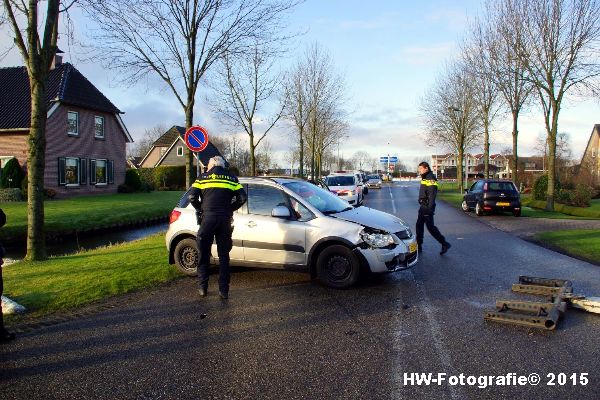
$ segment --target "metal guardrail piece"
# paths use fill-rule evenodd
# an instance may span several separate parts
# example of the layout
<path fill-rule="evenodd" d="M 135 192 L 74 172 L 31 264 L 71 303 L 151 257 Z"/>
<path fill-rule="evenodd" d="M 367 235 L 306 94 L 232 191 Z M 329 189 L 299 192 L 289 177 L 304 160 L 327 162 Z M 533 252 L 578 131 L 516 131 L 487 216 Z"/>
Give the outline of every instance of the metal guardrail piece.
<path fill-rule="evenodd" d="M 484 311 L 484 320 L 493 321 L 534 327 L 549 330 L 555 329 L 561 314 L 566 311 L 567 305 L 590 312 L 600 314 L 600 297 L 587 297 L 573 294 L 572 282 L 568 280 L 520 276 L 519 283 L 512 285 L 512 291 L 517 293 L 543 296 L 547 297 L 547 302 L 541 302 L 510 300 L 496 300 L 496 311 Z"/>

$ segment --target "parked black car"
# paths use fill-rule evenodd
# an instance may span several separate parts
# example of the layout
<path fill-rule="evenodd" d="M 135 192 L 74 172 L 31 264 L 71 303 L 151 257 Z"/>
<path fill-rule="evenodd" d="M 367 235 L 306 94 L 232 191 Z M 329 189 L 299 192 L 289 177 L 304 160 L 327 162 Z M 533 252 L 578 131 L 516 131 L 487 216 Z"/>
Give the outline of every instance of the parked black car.
<path fill-rule="evenodd" d="M 463 211 L 467 212 L 474 209 L 478 216 L 493 212 L 512 212 L 515 217 L 521 216 L 521 206 L 520 195 L 514 183 L 510 181 L 483 179 L 474 183 L 465 193 L 463 197 L 462 207 Z"/>

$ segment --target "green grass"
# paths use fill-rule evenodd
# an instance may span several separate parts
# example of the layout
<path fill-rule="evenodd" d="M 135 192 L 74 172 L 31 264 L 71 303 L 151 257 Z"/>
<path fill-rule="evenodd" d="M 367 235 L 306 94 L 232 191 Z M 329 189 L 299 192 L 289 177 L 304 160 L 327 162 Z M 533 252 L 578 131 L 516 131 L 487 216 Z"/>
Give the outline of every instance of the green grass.
<path fill-rule="evenodd" d="M 45 201 L 45 229 L 47 234 L 53 235 L 77 231 L 79 232 L 95 228 L 110 227 L 119 224 L 141 221 L 148 218 L 167 217 L 183 193 L 178 191 L 159 191 L 148 193 L 119 194 L 90 196 L 84 196 L 68 199 Z M 22 239 L 26 237 L 27 227 L 27 202 L 0 202 L 0 206 L 7 215 L 7 223 L 0 231 L 0 238 Z"/>
<path fill-rule="evenodd" d="M 600 230 L 566 230 L 564 231 L 559 231 L 545 232 L 536 234 L 535 238 L 543 243 L 560 249 L 566 253 L 572 255 L 588 260 L 600 265 Z"/>
<path fill-rule="evenodd" d="M 3 268 L 4 280 L 4 294 L 26 307 L 32 316 L 37 316 L 63 310 L 71 309 L 112 296 L 146 288 L 171 280 L 181 275 L 177 271 L 176 267 L 168 264 L 164 233 L 140 240 L 77 253 L 70 255 L 52 257 L 43 262 L 31 262 L 21 261 Z"/>
<path fill-rule="evenodd" d="M 587 218 L 596 219 L 600 219 L 600 199 L 592 199 L 590 207 L 577 207 L 560 204 L 555 202 L 554 207 L 554 211 L 570 216 Z M 529 199 L 523 201 L 523 203 L 532 208 L 542 210 L 546 207 L 546 202 L 544 201 Z"/>

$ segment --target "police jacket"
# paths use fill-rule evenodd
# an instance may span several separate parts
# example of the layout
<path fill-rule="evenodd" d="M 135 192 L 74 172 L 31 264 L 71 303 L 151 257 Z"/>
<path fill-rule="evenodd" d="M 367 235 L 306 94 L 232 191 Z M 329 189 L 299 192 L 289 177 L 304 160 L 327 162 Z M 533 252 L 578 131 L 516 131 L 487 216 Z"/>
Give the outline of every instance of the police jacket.
<path fill-rule="evenodd" d="M 435 201 L 437 193 L 438 185 L 437 179 L 433 173 L 430 171 L 426 173 L 421 175 L 421 181 L 419 193 L 419 203 L 421 206 L 420 211 L 428 214 L 433 214 L 435 210 Z"/>
<path fill-rule="evenodd" d="M 192 185 L 192 187 L 188 194 L 188 198 L 195 209 L 201 212 L 205 216 L 218 216 L 231 217 L 234 211 L 241 207 L 245 203 L 247 199 L 246 193 L 236 177 L 228 173 L 221 167 L 215 167 L 210 170 L 202 174 Z"/>

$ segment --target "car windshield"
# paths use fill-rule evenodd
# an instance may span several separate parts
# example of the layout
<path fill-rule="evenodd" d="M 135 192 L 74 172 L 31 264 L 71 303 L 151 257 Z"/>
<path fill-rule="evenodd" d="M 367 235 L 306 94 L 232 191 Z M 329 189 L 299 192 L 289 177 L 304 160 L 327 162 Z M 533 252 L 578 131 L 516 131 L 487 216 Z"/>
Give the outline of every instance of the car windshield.
<path fill-rule="evenodd" d="M 370 175 L 369 174 L 368 179 L 375 179 L 375 180 L 379 179 L 379 176 L 377 175 Z"/>
<path fill-rule="evenodd" d="M 512 182 L 489 182 L 488 181 L 487 186 L 488 191 L 516 191 L 516 189 Z"/>
<path fill-rule="evenodd" d="M 354 184 L 354 177 L 352 176 L 330 176 L 326 178 L 326 184 L 329 186 L 353 186 Z"/>
<path fill-rule="evenodd" d="M 353 209 L 347 202 L 338 198 L 336 195 L 310 183 L 301 181 L 292 181 L 294 182 L 284 183 L 283 185 L 297 194 L 323 213 L 328 214 L 338 213 L 343 211 Z"/>

